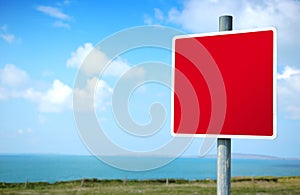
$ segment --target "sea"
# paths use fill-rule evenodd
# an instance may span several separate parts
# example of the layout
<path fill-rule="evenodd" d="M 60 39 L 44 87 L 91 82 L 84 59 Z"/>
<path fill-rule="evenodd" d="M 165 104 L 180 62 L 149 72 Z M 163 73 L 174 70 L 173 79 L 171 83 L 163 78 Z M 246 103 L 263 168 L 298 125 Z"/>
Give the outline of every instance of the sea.
<path fill-rule="evenodd" d="M 170 163 L 162 167 L 156 169 L 145 171 L 127 171 L 112 167 L 104 163 L 97 158 L 93 156 L 63 155 L 0 155 L 0 182 L 23 182 L 27 181 L 32 182 L 46 182 L 53 183 L 59 181 L 64 181 L 94 178 L 101 179 L 120 179 L 125 180 L 134 179 L 138 180 L 157 179 L 166 179 L 166 178 L 191 180 L 216 179 L 217 173 L 217 158 L 177 158 Z M 282 159 L 232 159 L 232 176 L 300 176 L 300 160 Z M 131 164 L 130 158 L 126 161 Z"/>

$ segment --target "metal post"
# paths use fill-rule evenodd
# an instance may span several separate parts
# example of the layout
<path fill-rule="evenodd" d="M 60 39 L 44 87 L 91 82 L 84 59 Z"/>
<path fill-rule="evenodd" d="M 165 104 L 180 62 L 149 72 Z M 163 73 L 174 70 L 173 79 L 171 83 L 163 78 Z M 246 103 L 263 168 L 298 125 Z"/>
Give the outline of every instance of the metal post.
<path fill-rule="evenodd" d="M 229 15 L 223 15 L 225 16 L 220 16 L 219 19 L 219 31 L 231 31 L 233 28 L 233 17 Z"/>
<path fill-rule="evenodd" d="M 219 138 L 218 141 L 218 169 L 217 188 L 217 194 L 220 195 L 230 195 L 230 189 L 231 169 L 231 139 Z"/>
<path fill-rule="evenodd" d="M 217 183 L 217 194 L 220 195 L 230 195 L 230 189 L 231 181 L 230 183 L 231 175 L 231 139 L 225 138 L 218 138 L 217 142 L 218 152 L 218 162 L 217 167 L 218 165 L 217 172 L 218 170 Z M 228 15 L 224 15 L 219 17 L 219 31 L 228 31 L 232 30 L 233 17 Z"/>

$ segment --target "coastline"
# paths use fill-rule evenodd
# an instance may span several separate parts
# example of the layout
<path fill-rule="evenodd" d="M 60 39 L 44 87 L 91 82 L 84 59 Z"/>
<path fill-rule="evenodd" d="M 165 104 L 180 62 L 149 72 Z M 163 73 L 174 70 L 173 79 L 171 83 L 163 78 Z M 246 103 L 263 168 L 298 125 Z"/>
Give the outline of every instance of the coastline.
<path fill-rule="evenodd" d="M 85 179 L 68 181 L 62 181 L 53 183 L 43 182 L 34 182 L 26 181 L 23 183 L 0 183 L 0 193 L 7 194 L 75 194 L 134 194 L 196 194 L 215 194 L 216 190 L 216 180 L 204 179 L 206 180 L 165 179 L 141 180 L 126 180 L 128 179 L 120 180 L 121 179 L 113 180 L 101 180 L 93 178 L 89 179 Z M 232 190 L 232 194 L 250 193 L 279 194 L 300 194 L 300 176 L 291 176 L 289 177 L 232 177 L 231 182 Z"/>
<path fill-rule="evenodd" d="M 55 185 L 73 183 L 97 183 L 101 184 L 118 183 L 126 184 L 127 183 L 138 183 L 167 184 L 176 183 L 174 184 L 196 183 L 216 183 L 215 179 L 206 178 L 208 179 L 194 179 L 192 180 L 180 178 L 172 178 L 150 179 L 126 179 L 128 178 L 120 179 L 109 179 L 87 178 L 83 178 L 81 179 L 74 180 L 58 181 L 54 182 L 36 181 L 31 182 L 27 179 L 26 181 L 22 182 L 4 182 L 0 181 L 0 188 L 4 188 L 6 186 L 17 186 L 26 184 L 35 186 L 36 185 L 50 185 L 48 186 Z M 283 179 L 296 179 L 294 178 L 300 179 L 300 176 L 284 176 L 280 177 L 272 176 L 233 176 L 235 177 L 231 177 L 231 182 L 243 182 L 247 181 L 256 182 L 263 182 L 261 181 L 270 182 L 278 182 L 278 180 Z"/>
<path fill-rule="evenodd" d="M 53 183 L 61 181 L 67 181 L 80 180 L 83 178 L 96 178 L 100 180 L 124 180 L 125 178 L 129 180 L 137 180 L 162 179 L 169 178 L 191 180 L 203 180 L 208 178 L 212 180 L 216 179 L 216 159 L 212 158 L 180 158 L 176 159 L 167 165 L 153 170 L 137 171 L 128 171 L 119 169 L 108 165 L 93 156 L 51 155 L 16 155 L 12 156 L 0 156 L 0 182 L 23 183 L 28 179 L 29 182 L 46 182 Z M 281 159 L 268 160 L 262 159 L 232 159 L 232 177 L 239 176 L 272 176 L 276 177 L 293 176 L 300 176 L 300 161 Z M 115 160 L 127 162 L 135 166 L 136 160 L 124 157 L 115 157 Z"/>

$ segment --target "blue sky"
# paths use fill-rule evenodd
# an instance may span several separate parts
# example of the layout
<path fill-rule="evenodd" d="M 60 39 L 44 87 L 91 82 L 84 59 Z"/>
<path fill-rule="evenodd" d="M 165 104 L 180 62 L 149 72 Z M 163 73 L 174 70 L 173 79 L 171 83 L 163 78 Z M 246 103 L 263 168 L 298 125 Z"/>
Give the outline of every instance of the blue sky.
<path fill-rule="evenodd" d="M 202 33 L 218 31 L 218 16 L 231 13 L 234 17 L 234 29 L 245 29 L 274 26 L 278 29 L 278 138 L 274 140 L 242 140 L 234 139 L 232 143 L 232 152 L 258 154 L 300 158 L 300 144 L 298 140 L 300 125 L 300 54 L 300 40 L 297 35 L 300 30 L 300 1 L 291 0 L 232 1 L 228 0 L 222 1 L 214 0 L 200 1 L 192 0 L 180 1 L 162 0 L 152 1 L 148 0 L 144 1 L 81 1 L 77 0 L 53 1 L 40 1 L 36 0 L 22 1 L 14 0 L 8 1 L 0 0 L 0 114 L 1 118 L 0 131 L 0 153 L 48 153 L 71 154 L 90 154 L 79 136 L 73 114 L 72 101 L 73 86 L 82 60 L 98 42 L 119 31 L 136 26 L 147 25 L 161 25 L 176 28 L 187 33 Z M 170 122 L 169 90 L 159 84 L 151 83 L 138 88 L 129 101 L 131 117 L 137 122 L 143 124 L 149 121 L 148 107 L 154 102 L 161 102 L 165 107 L 167 114 L 164 126 L 155 138 L 143 139 L 132 137 L 120 132 L 111 111 L 110 100 L 111 94 L 118 79 L 122 73 L 138 63 L 153 60 L 171 64 L 171 53 L 163 50 L 150 48 L 143 48 L 124 54 L 117 59 L 99 86 L 96 105 L 100 123 L 113 140 L 123 147 L 135 150 L 150 150 L 166 143 L 170 138 L 168 126 Z M 202 139 L 196 138 L 187 150 L 184 155 L 198 155 Z M 216 154 L 216 146 L 210 152 Z M 143 70 L 137 73 L 143 75 Z"/>

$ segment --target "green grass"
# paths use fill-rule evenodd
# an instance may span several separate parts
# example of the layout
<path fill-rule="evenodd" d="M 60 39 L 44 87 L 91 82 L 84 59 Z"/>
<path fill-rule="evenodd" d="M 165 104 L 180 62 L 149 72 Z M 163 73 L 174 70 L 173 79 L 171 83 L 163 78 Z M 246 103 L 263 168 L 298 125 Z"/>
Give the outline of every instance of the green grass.
<path fill-rule="evenodd" d="M 108 180 L 86 179 L 84 180 L 70 181 L 51 184 L 44 182 L 26 183 L 0 183 L 0 194 L 68 194 L 72 195 L 97 194 L 115 194 L 113 195 L 134 194 L 150 195 L 159 194 L 216 194 L 216 181 L 210 180 L 198 180 L 192 181 L 177 179 L 168 179 L 168 185 L 165 179 L 157 180 L 144 180 L 140 181 L 136 180 L 129 180 L 125 181 L 121 180 Z M 234 177 L 231 184 L 232 194 L 300 194 L 300 177 L 253 177 L 255 178 L 247 177 Z"/>

